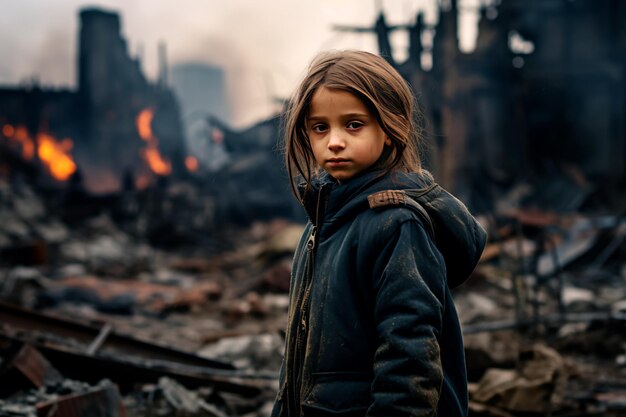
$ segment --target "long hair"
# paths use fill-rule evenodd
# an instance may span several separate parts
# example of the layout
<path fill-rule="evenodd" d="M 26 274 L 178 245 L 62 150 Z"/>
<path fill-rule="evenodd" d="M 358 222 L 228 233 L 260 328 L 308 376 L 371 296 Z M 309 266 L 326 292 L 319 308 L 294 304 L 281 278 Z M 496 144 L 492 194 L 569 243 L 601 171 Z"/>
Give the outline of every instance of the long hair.
<path fill-rule="evenodd" d="M 305 76 L 291 98 L 284 116 L 284 144 L 285 162 L 292 190 L 298 199 L 297 185 L 298 177 L 305 182 L 307 187 L 319 170 L 312 151 L 306 129 L 306 119 L 313 95 L 320 87 L 352 93 L 365 104 L 375 117 L 382 130 L 391 141 L 391 146 L 386 148 L 376 166 L 387 171 L 395 169 L 407 172 L 421 172 L 419 149 L 422 135 L 417 119 L 421 116 L 418 111 L 415 98 L 408 84 L 390 64 L 378 55 L 362 51 L 349 50 L 341 51 L 323 52 L 315 57 L 311 63 Z"/>

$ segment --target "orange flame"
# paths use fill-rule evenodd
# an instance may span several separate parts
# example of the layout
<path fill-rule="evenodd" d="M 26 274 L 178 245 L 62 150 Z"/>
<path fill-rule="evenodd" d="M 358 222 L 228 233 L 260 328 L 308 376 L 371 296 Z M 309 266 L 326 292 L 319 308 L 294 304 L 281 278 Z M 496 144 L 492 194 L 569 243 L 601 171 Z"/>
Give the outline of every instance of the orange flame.
<path fill-rule="evenodd" d="M 151 170 L 156 174 L 164 176 L 170 174 L 172 170 L 170 162 L 163 158 L 158 149 L 158 140 L 153 134 L 151 125 L 154 117 L 154 110 L 150 108 L 146 108 L 139 113 L 136 119 L 136 124 L 139 135 L 141 139 L 147 142 L 146 148 L 141 151 L 141 155 L 146 161 Z"/>
<path fill-rule="evenodd" d="M 7 124 L 5 126 L 4 124 L 2 131 L 4 136 L 9 137 L 13 136 L 15 132 L 15 128 L 11 125 Z"/>
<path fill-rule="evenodd" d="M 4 136 L 17 142 L 22 148 L 22 157 L 27 160 L 32 160 L 35 155 L 35 142 L 37 145 L 37 154 L 40 160 L 54 178 L 61 181 L 67 181 L 76 170 L 77 166 L 71 156 L 71 151 L 73 147 L 73 143 L 70 139 L 66 139 L 59 141 L 51 135 L 41 132 L 37 133 L 37 142 L 33 140 L 24 126 L 14 126 L 7 124 L 3 126 L 2 132 Z"/>
<path fill-rule="evenodd" d="M 136 119 L 136 123 L 139 135 L 144 140 L 149 142 L 153 136 L 152 131 L 151 124 L 154 117 L 154 110 L 149 108 L 141 111 L 138 115 Z"/>
<path fill-rule="evenodd" d="M 53 177 L 59 180 L 64 181 L 68 180 L 76 170 L 76 165 L 69 154 L 73 146 L 73 142 L 69 139 L 58 142 L 51 136 L 41 132 L 38 136 L 38 155 L 41 161 L 47 166 Z"/>
<path fill-rule="evenodd" d="M 5 124 L 3 127 L 2 132 L 4 136 L 18 143 L 21 147 L 22 153 L 22 157 L 27 160 L 31 160 L 34 156 L 35 152 L 35 147 L 34 142 L 31 137 L 30 137 L 26 128 L 22 126 L 15 127 L 9 124 Z"/>
<path fill-rule="evenodd" d="M 198 159 L 193 156 L 187 156 L 185 160 L 185 164 L 187 169 L 191 172 L 195 172 L 199 169 L 199 164 Z"/>

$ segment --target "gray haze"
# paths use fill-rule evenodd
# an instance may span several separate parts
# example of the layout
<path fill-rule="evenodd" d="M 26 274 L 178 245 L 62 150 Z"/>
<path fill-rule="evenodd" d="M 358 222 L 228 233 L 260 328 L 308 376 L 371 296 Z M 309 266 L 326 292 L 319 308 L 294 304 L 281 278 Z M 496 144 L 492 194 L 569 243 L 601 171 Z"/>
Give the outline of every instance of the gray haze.
<path fill-rule="evenodd" d="M 320 50 L 353 48 L 377 51 L 374 35 L 339 33 L 332 31 L 333 24 L 372 25 L 382 3 L 389 24 L 413 22 L 418 10 L 425 10 L 427 21 L 436 21 L 436 0 L 273 0 L 269 1 L 247 0 L 181 0 L 176 2 L 148 0 L 100 0 L 93 2 L 81 0 L 3 0 L 0 24 L 0 86 L 28 83 L 35 79 L 45 86 L 74 88 L 79 9 L 90 5 L 119 12 L 122 18 L 122 27 L 131 55 L 142 55 L 143 69 L 151 80 L 157 77 L 157 47 L 159 42 L 166 42 L 169 65 L 187 62 L 200 62 L 224 68 L 234 126 L 245 126 L 271 114 L 277 109 L 271 98 L 288 96 L 314 54 Z M 400 56 L 404 53 L 402 46 L 407 44 L 406 36 L 399 32 L 392 39 Z M 461 3 L 478 3 L 482 0 L 467 0 Z M 471 40 L 471 28 L 463 31 L 470 34 L 467 38 Z"/>

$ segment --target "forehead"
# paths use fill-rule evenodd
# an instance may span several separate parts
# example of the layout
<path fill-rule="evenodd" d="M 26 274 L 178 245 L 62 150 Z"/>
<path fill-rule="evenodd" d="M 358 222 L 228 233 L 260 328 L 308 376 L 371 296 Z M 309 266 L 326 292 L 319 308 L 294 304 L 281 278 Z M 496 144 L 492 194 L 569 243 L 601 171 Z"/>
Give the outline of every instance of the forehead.
<path fill-rule="evenodd" d="M 325 116 L 335 114 L 361 114 L 370 115 L 370 111 L 362 100 L 352 93 L 342 90 L 332 89 L 322 86 L 317 89 L 312 96 L 309 108 L 309 117 Z"/>

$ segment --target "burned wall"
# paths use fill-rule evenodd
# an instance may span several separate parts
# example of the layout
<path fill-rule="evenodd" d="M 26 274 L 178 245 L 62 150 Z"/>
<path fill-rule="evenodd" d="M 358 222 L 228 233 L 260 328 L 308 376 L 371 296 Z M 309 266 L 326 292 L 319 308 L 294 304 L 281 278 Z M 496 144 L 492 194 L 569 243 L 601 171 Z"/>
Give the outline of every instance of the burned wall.
<path fill-rule="evenodd" d="M 471 133 L 488 138 L 483 153 L 487 167 L 504 160 L 513 178 L 526 178 L 533 175 L 552 175 L 563 166 L 573 166 L 591 181 L 607 181 L 617 183 L 624 180 L 626 132 L 623 127 L 624 105 L 624 61 L 618 51 L 623 48 L 623 36 L 624 7 L 613 1 L 596 2 L 588 1 L 522 1 L 509 0 L 498 6 L 498 17 L 491 21 L 482 15 L 477 51 L 469 56 L 457 55 L 463 74 L 460 84 L 465 84 L 469 76 L 482 77 L 482 84 L 468 94 L 481 96 L 485 109 L 477 108 L 483 123 L 472 125 Z M 511 45 L 511 33 L 517 33 L 533 46 L 531 51 L 517 51 Z M 522 161 L 513 164 L 510 156 L 517 154 Z M 491 90 L 497 93 L 486 96 L 480 91 Z M 497 126 L 501 126 L 490 132 L 485 126 Z M 472 145 L 467 136 L 460 141 Z M 472 111 L 468 106 L 464 110 L 471 115 Z M 493 148 L 506 151 L 492 153 Z M 472 99 L 467 105 L 476 106 Z"/>
<path fill-rule="evenodd" d="M 411 84 L 422 102 L 426 124 L 425 137 L 431 148 L 426 165 L 434 171 L 439 181 L 477 208 L 488 209 L 492 200 L 520 182 L 538 182 L 571 172 L 591 183 L 615 188 L 626 181 L 626 60 L 623 53 L 626 48 L 626 3 L 615 0 L 598 1 L 584 0 L 504 0 L 495 6 L 482 8 L 476 49 L 470 53 L 460 53 L 458 46 L 458 1 L 449 1 L 449 9 L 441 9 L 439 23 L 434 27 L 425 26 L 419 18 L 412 27 L 381 27 L 381 18 L 374 29 L 384 38 L 391 30 L 404 29 L 435 34 L 432 45 L 420 45 L 421 39 L 413 34 L 408 61 L 399 64 L 388 58 Z M 415 64 L 423 50 L 432 57 L 432 69 L 426 70 Z M 380 42 L 381 55 L 387 52 L 387 42 Z"/>
<path fill-rule="evenodd" d="M 184 160 L 186 154 L 179 108 L 174 95 L 164 84 L 156 85 L 149 82 L 143 75 L 139 61 L 129 55 L 126 43 L 120 32 L 120 19 L 117 13 L 88 7 L 80 12 L 78 71 L 78 90 L 51 90 L 36 85 L 26 88 L 0 88 L 0 144 L 9 151 L 15 150 L 36 165 L 41 149 L 41 140 L 47 140 L 63 162 L 56 165 L 74 164 L 69 176 L 52 176 L 60 182 L 68 181 L 70 176 L 80 177 L 87 188 L 94 192 L 116 191 L 120 188 L 123 178 L 131 178 L 136 185 L 143 186 L 156 182 L 158 177 L 181 174 L 185 171 Z M 141 120 L 146 126 L 139 127 Z"/>
<path fill-rule="evenodd" d="M 16 125 L 24 125 L 30 132 L 35 132 L 41 129 L 51 130 L 57 132 L 59 136 L 72 137 L 76 135 L 78 130 L 78 124 L 74 115 L 79 107 L 75 94 L 68 90 L 44 91 L 36 85 L 26 89 L 12 88 L 0 88 L 0 123 L 12 123 Z"/>
<path fill-rule="evenodd" d="M 523 88 L 520 99 L 524 104 L 523 110 L 528 116 L 528 151 L 533 158 L 531 167 L 541 169 L 552 161 L 562 161 L 575 165 L 590 179 L 616 181 L 625 177 L 625 147 L 626 131 L 623 124 L 626 86 L 624 77 L 625 63 L 623 58 L 624 38 L 623 22 L 626 17 L 624 5 L 614 1 L 593 2 L 589 1 L 572 1 L 528 2 L 510 1 L 501 5 L 501 13 L 510 23 L 510 28 L 515 29 L 534 44 L 535 50 L 524 58 L 524 66 L 518 69 L 519 84 Z"/>
<path fill-rule="evenodd" d="M 79 90 L 78 94 L 85 114 L 84 140 L 79 151 L 81 159 L 89 163 L 90 168 L 86 173 L 86 182 L 103 185 L 103 175 L 111 182 L 108 187 L 119 188 L 120 171 L 144 181 L 151 174 L 149 169 L 142 169 L 142 153 L 147 141 L 158 142 L 158 149 L 171 166 L 156 174 L 168 175 L 173 171 L 183 171 L 184 145 L 179 109 L 173 94 L 163 86 L 157 86 L 148 82 L 141 71 L 140 62 L 129 55 L 126 43 L 120 32 L 120 19 L 117 14 L 99 9 L 85 9 L 80 12 L 81 23 L 79 37 Z M 151 112 L 151 138 L 138 136 L 138 115 L 145 110 Z M 136 140 L 123 140 L 130 137 Z"/>
<path fill-rule="evenodd" d="M 77 169 L 69 155 L 74 145 L 74 138 L 80 136 L 80 122 L 75 116 L 80 107 L 75 94 L 67 90 L 46 91 L 37 86 L 22 89 L 14 88 L 0 88 L 0 146 L 4 154 L 1 164 L 1 172 L 6 176 L 26 176 L 39 182 L 66 181 Z"/>

